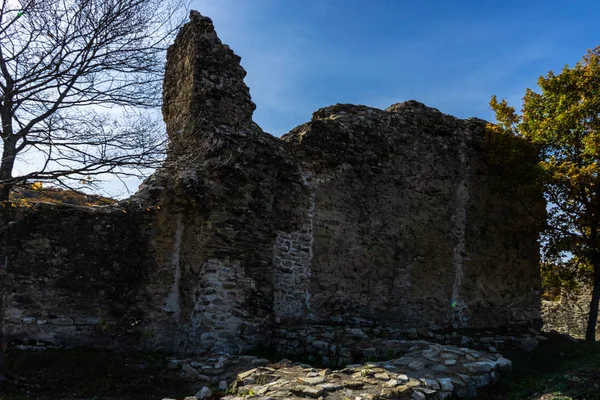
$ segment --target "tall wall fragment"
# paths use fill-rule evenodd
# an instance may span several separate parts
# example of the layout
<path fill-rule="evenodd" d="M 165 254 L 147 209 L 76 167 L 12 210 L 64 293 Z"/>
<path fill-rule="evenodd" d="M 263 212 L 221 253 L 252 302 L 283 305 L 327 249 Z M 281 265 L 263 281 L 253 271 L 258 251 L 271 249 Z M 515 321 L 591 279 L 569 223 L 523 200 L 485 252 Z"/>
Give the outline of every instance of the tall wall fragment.
<path fill-rule="evenodd" d="M 413 101 L 395 104 L 384 110 L 342 103 L 316 111 L 311 120 L 278 139 L 262 131 L 251 119 L 254 109 L 239 58 L 217 38 L 211 20 L 194 11 L 169 51 L 164 84 L 163 113 L 170 141 L 166 165 L 143 184 L 137 194 L 117 207 L 90 210 L 47 206 L 35 209 L 20 209 L 1 214 L 11 227 L 0 242 L 11 261 L 2 279 L 2 332 L 15 339 L 76 346 L 135 346 L 187 353 L 209 350 L 238 352 L 260 344 L 269 344 L 274 328 L 323 324 L 384 326 L 399 330 L 498 327 L 513 324 L 537 324 L 539 317 L 539 286 L 537 226 L 515 202 L 502 195 L 504 186 L 512 184 L 497 176 L 486 161 L 484 120 L 460 120 Z M 136 311 L 129 330 L 113 304 Z M 78 270 L 95 285 L 88 291 L 78 291 Z M 71 241 L 67 240 L 70 226 L 84 226 Z M 119 282 L 119 288 L 107 289 L 111 279 Z M 135 332 L 134 343 L 120 339 Z M 62 299 L 72 293 L 78 296 L 63 304 Z M 85 330 L 76 322 L 91 321 Z M 44 225 L 30 222 L 43 217 Z M 541 196 L 536 207 L 543 212 Z M 36 333 L 44 326 L 44 337 Z M 39 321 L 65 321 L 51 324 Z"/>

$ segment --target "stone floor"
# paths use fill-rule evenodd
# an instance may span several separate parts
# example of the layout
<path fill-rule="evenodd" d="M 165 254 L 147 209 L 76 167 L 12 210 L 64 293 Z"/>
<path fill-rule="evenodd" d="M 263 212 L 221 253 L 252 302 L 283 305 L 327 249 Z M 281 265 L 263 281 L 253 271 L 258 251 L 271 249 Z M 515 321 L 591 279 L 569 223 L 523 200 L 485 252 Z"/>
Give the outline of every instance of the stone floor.
<path fill-rule="evenodd" d="M 205 381 L 206 385 L 197 394 L 185 399 L 219 398 L 234 400 L 251 398 L 262 399 L 287 399 L 316 398 L 364 400 L 377 399 L 446 399 L 452 396 L 473 397 L 477 395 L 477 390 L 498 381 L 500 372 L 506 372 L 512 370 L 512 362 L 497 353 L 493 354 L 462 347 L 432 343 L 424 341 L 397 341 L 397 347 L 402 356 L 384 361 L 350 365 L 340 369 L 314 368 L 307 364 L 293 363 L 286 359 L 276 363 L 250 356 L 234 357 L 221 356 L 201 362 L 186 360 L 171 360 L 170 368 L 179 368 L 192 379 Z M 244 369 L 248 365 L 252 368 Z"/>

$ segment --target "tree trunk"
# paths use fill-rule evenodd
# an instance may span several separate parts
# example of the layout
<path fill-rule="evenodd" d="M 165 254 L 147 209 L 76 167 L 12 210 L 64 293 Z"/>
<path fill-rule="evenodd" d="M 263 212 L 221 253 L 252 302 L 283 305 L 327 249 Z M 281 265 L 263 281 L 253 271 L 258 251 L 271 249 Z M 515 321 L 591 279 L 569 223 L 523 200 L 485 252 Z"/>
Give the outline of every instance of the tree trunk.
<path fill-rule="evenodd" d="M 16 143 L 9 138 L 4 140 L 4 145 L 2 154 L 2 158 L 0 162 L 0 182 L 9 180 L 12 178 L 12 173 L 16 156 Z M 2 184 L 0 183 L 0 201 L 8 201 L 11 190 L 13 185 L 8 183 Z"/>
<path fill-rule="evenodd" d="M 8 369 L 8 366 L 6 362 L 5 352 L 8 343 L 6 339 L 2 334 L 3 314 L 3 293 L 0 293 L 0 381 L 9 380 L 12 374 Z M 5 157 L 6 151 L 6 139 L 4 145 L 3 157 L 0 164 L 0 181 L 6 179 L 4 170 L 5 164 L 8 169 L 8 164 L 4 161 L 8 158 Z M 0 185 L 0 201 L 8 200 L 8 195 L 10 192 L 10 187 L 7 185 Z M 0 263 L 4 263 L 4 259 L 8 251 L 7 236 L 5 236 L 2 241 L 3 242 L 0 247 L 4 247 L 4 254 L 1 254 L 2 258 Z M 0 218 L 0 223 L 4 226 L 8 226 L 6 221 L 2 218 Z M 9 235 L 6 230 L 3 230 L 4 235 Z M 9 173 L 9 179 L 10 177 L 10 171 Z M 0 279 L 2 279 L 1 275 Z"/>
<path fill-rule="evenodd" d="M 7 364 L 6 362 L 4 345 L 2 348 L 0 351 L 0 381 L 7 378 L 6 377 L 9 373 Z"/>
<path fill-rule="evenodd" d="M 0 202 L 3 201 L 8 201 L 10 193 L 12 189 L 12 185 L 6 184 L 0 186 Z"/>
<path fill-rule="evenodd" d="M 588 322 L 585 337 L 586 341 L 595 341 L 595 335 L 596 327 L 598 316 L 598 311 L 600 299 L 600 255 L 595 250 L 591 258 L 591 262 L 593 267 L 593 287 L 592 298 L 590 304 L 590 308 Z"/>
<path fill-rule="evenodd" d="M 3 321 L 4 316 L 3 313 L 3 298 L 4 293 L 0 293 L 0 381 L 6 380 L 9 373 L 8 368 L 6 361 L 5 352 L 7 346 L 7 342 L 6 338 L 2 335 Z M 7 246 L 7 242 L 3 241 L 2 245 L 4 246 L 6 252 L 8 251 Z M 7 222 L 0 218 L 0 223 L 4 224 Z M 4 232 L 5 236 L 8 233 Z"/>
<path fill-rule="evenodd" d="M 2 334 L 2 320 L 4 316 L 2 310 L 3 312 L 3 296 L 4 295 L 0 294 L 0 381 L 6 380 L 10 374 L 6 361 L 5 353 L 7 345 L 7 340 Z M 5 221 L 0 220 L 3 224 Z M 6 242 L 2 244 L 6 245 Z"/>

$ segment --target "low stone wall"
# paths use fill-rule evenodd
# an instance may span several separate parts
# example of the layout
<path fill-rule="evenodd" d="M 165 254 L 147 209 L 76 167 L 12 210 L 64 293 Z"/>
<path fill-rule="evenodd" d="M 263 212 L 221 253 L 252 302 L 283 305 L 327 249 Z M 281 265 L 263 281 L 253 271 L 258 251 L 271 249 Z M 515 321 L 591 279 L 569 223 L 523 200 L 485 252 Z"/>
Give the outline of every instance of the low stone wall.
<path fill-rule="evenodd" d="M 1 333 L 11 339 L 19 339 L 26 344 L 65 345 L 72 347 L 123 347 L 139 340 L 143 333 L 138 325 L 143 316 L 145 284 L 154 267 L 153 257 L 146 238 L 143 219 L 138 215 L 105 207 L 58 206 L 40 203 L 31 208 L 3 208 L 0 214 L 0 239 L 3 262 L 0 278 L 1 296 Z"/>
<path fill-rule="evenodd" d="M 310 364 L 294 363 L 286 359 L 271 364 L 268 360 L 249 357 L 223 357 L 200 360 L 170 360 L 169 367 L 173 369 L 181 368 L 183 374 L 191 379 L 202 382 L 206 385 L 196 395 L 197 399 L 211 398 L 212 392 L 209 386 L 222 390 L 227 388 L 234 394 L 223 399 L 241 400 L 250 396 L 262 396 L 270 398 L 301 399 L 310 398 L 347 399 L 351 398 L 370 399 L 424 399 L 439 400 L 453 398 L 471 398 L 477 396 L 477 391 L 497 382 L 501 373 L 508 372 L 512 369 L 512 362 L 498 354 L 491 354 L 457 346 L 434 344 L 422 341 L 406 341 L 396 340 L 393 345 L 394 357 L 382 362 L 344 365 L 340 368 L 313 368 Z M 234 379 L 230 371 L 234 368 L 241 371 Z"/>
<path fill-rule="evenodd" d="M 498 381 L 501 372 L 509 372 L 512 368 L 512 362 L 499 355 L 492 355 L 454 346 L 446 346 L 419 341 L 397 341 L 394 348 L 397 354 L 403 354 L 383 362 L 374 362 L 363 365 L 348 365 L 342 369 L 333 371 L 329 369 L 314 369 L 309 365 L 283 366 L 277 370 L 267 367 L 254 369 L 238 375 L 235 387 L 237 396 L 225 397 L 226 400 L 242 399 L 250 393 L 290 399 L 315 398 L 326 395 L 331 399 L 363 398 L 378 399 L 399 399 L 404 398 L 442 400 L 454 396 L 471 398 L 477 396 L 477 390 L 484 388 Z"/>
<path fill-rule="evenodd" d="M 451 345 L 473 349 L 491 353 L 496 353 L 503 349 L 523 349 L 529 352 L 538 345 L 540 340 L 547 340 L 544 336 L 534 329 L 525 330 L 521 328 L 507 329 L 503 332 L 483 331 L 463 333 L 459 331 L 445 332 L 435 332 L 424 330 L 411 329 L 403 331 L 382 328 L 330 326 L 318 325 L 281 328 L 274 330 L 270 346 L 275 351 L 283 356 L 298 357 L 306 357 L 311 361 L 327 365 L 343 366 L 347 364 L 386 360 L 398 357 L 403 347 L 398 346 L 398 342 L 423 341 L 445 345 Z"/>
<path fill-rule="evenodd" d="M 193 247 L 182 248 L 182 243 L 190 239 L 184 237 L 183 216 L 155 207 L 140 208 L 131 203 L 102 207 L 86 207 L 39 203 L 31 207 L 13 207 L 9 206 L 0 209 L 0 249 L 3 262 L 0 271 L 0 333 L 15 344 L 38 347 L 141 349 L 181 353 L 196 353 L 208 350 L 238 352 L 269 343 L 271 331 L 268 324 L 256 322 L 244 307 L 250 304 L 246 297 L 254 293 L 255 281 L 246 277 L 239 263 L 209 259 L 194 270 L 184 265 L 198 256 Z"/>
<path fill-rule="evenodd" d="M 267 360 L 248 356 L 236 357 L 227 356 L 170 360 L 168 368 L 179 369 L 189 379 L 204 383 L 202 389 L 195 394 L 198 399 L 210 398 L 218 386 L 221 391 L 228 389 L 232 395 L 223 398 L 231 400 L 242 400 L 248 397 L 299 399 L 311 398 L 346 399 L 421 399 L 440 400 L 452 398 L 473 398 L 482 389 L 497 382 L 501 373 L 508 372 L 512 369 L 512 362 L 498 354 L 491 354 L 458 346 L 434 344 L 422 341 L 408 341 L 396 340 L 392 346 L 394 356 L 382 362 L 343 365 L 339 368 L 313 368 L 310 364 L 295 362 L 285 359 L 272 363 Z"/>
<path fill-rule="evenodd" d="M 557 301 L 542 301 L 542 315 L 544 323 L 543 329 L 546 331 L 555 330 L 561 333 L 567 334 L 576 338 L 584 338 L 587 326 L 592 290 L 590 286 L 585 286 L 576 292 L 570 293 L 562 293 Z M 596 323 L 596 338 L 600 338 L 600 323 Z"/>

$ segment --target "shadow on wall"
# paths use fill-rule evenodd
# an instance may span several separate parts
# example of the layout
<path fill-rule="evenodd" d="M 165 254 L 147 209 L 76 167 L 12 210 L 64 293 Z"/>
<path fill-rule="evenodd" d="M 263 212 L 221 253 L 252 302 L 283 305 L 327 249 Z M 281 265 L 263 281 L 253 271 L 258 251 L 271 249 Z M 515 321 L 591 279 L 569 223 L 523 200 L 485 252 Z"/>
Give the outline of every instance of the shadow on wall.
<path fill-rule="evenodd" d="M 534 325 L 540 321 L 537 229 L 513 201 L 501 195 L 505 187 L 516 183 L 494 173 L 485 151 L 485 121 L 456 119 L 415 101 L 396 104 L 384 110 L 341 103 L 316 111 L 311 120 L 278 139 L 266 134 L 251 119 L 254 108 L 238 57 L 218 39 L 210 19 L 193 12 L 167 53 L 163 113 L 171 143 L 165 164 L 129 199 L 110 207 L 76 207 L 41 205 L 26 209 L 4 209 L 0 215 L 7 222 L 0 227 L 10 262 L 2 281 L 2 333 L 23 342 L 109 348 L 141 347 L 186 353 L 206 351 L 242 352 L 257 345 L 268 345 L 277 327 L 329 324 L 351 329 L 365 326 L 398 330 L 499 327 L 513 324 Z"/>

